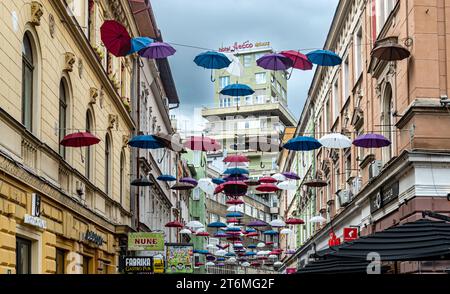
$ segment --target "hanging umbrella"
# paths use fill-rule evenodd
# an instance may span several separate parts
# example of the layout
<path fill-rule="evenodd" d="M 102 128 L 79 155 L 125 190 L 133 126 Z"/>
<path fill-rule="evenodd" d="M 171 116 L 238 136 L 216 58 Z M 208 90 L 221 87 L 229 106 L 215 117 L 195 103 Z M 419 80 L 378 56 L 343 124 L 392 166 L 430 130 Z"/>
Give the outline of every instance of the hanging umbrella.
<path fill-rule="evenodd" d="M 255 220 L 250 222 L 246 225 L 249 227 L 264 227 L 268 226 L 268 224 L 260 220 Z"/>
<path fill-rule="evenodd" d="M 217 250 L 215 253 L 216 256 L 226 256 L 224 255 L 228 252 L 225 250 L 220 249 L 222 250 Z"/>
<path fill-rule="evenodd" d="M 268 246 L 274 245 L 274 242 L 270 241 L 265 243 L 267 247 Z"/>
<path fill-rule="evenodd" d="M 196 229 L 204 228 L 204 226 L 201 222 L 197 221 L 191 221 L 186 224 L 186 227 Z"/>
<path fill-rule="evenodd" d="M 163 59 L 175 54 L 176 50 L 170 45 L 166 43 L 162 42 L 156 42 L 152 43 L 148 46 L 140 51 L 139 50 L 139 55 L 145 58 L 152 59 Z"/>
<path fill-rule="evenodd" d="M 313 68 L 313 64 L 309 61 L 307 56 L 297 51 L 291 50 L 286 50 L 288 51 L 283 51 L 279 53 L 281 54 L 288 58 L 292 60 L 293 64 L 292 67 L 296 69 L 305 70 L 310 70 Z"/>
<path fill-rule="evenodd" d="M 62 146 L 69 147 L 86 147 L 94 145 L 99 143 L 100 139 L 88 132 L 76 132 L 78 133 L 69 134 L 64 137 L 60 143 Z"/>
<path fill-rule="evenodd" d="M 215 245 L 213 244 L 209 244 L 205 246 L 207 247 L 205 248 L 211 249 L 215 248 Z"/>
<path fill-rule="evenodd" d="M 183 234 L 190 235 L 192 234 L 192 231 L 188 229 L 184 229 L 180 230 L 179 234 Z"/>
<path fill-rule="evenodd" d="M 403 60 L 410 57 L 411 54 L 409 50 L 399 44 L 393 43 L 386 43 L 388 44 L 383 44 L 378 46 L 374 48 L 371 54 L 375 57 L 380 60 L 387 61 L 398 61 Z"/>
<path fill-rule="evenodd" d="M 178 221 L 174 220 L 176 221 L 169 222 L 165 224 L 165 227 L 172 228 L 180 228 L 184 227 L 184 225 Z"/>
<path fill-rule="evenodd" d="M 216 69 L 220 69 L 227 68 L 231 63 L 230 59 L 226 58 L 228 57 L 222 53 L 217 52 L 213 51 L 207 51 L 196 56 L 194 60 L 194 61 L 197 65 L 206 69 L 211 69 L 211 81 L 214 82 L 213 75 L 213 70 Z"/>
<path fill-rule="evenodd" d="M 244 68 L 238 57 L 237 57 L 233 54 L 228 53 L 224 53 L 226 56 L 231 62 L 231 63 L 226 69 L 227 72 L 234 76 L 236 76 L 240 77 L 244 75 Z"/>
<path fill-rule="evenodd" d="M 214 193 L 215 187 L 211 179 L 207 178 L 203 178 L 198 181 L 198 187 L 204 192 L 209 195 L 213 195 Z"/>
<path fill-rule="evenodd" d="M 218 194 L 224 191 L 224 184 L 221 184 L 217 186 L 214 191 L 214 194 Z"/>
<path fill-rule="evenodd" d="M 247 176 L 243 175 L 231 175 L 226 177 L 223 179 L 227 182 L 235 181 L 240 182 L 245 181 L 249 179 Z"/>
<path fill-rule="evenodd" d="M 235 205 L 233 205 L 227 208 L 227 212 L 242 212 L 243 208 Z"/>
<path fill-rule="evenodd" d="M 304 185 L 308 187 L 312 187 L 317 188 L 325 187 L 329 184 L 324 180 L 318 179 L 312 179 L 305 182 Z"/>
<path fill-rule="evenodd" d="M 209 224 L 208 223 L 208 227 L 213 228 L 222 228 L 227 227 L 227 225 L 221 222 L 213 222 Z"/>
<path fill-rule="evenodd" d="M 215 266 L 214 262 L 210 262 L 212 261 L 208 262 L 204 265 L 209 266 Z"/>
<path fill-rule="evenodd" d="M 243 182 L 245 183 L 249 186 L 258 186 L 260 184 L 258 180 L 250 179 Z"/>
<path fill-rule="evenodd" d="M 285 224 L 293 225 L 297 225 L 306 223 L 301 219 L 297 218 L 289 218 L 285 221 L 287 223 Z"/>
<path fill-rule="evenodd" d="M 343 149 L 350 148 L 352 144 L 352 142 L 349 138 L 344 135 L 337 133 L 331 133 L 333 134 L 328 134 L 322 137 L 319 141 L 323 146 L 327 148 L 338 149 Z"/>
<path fill-rule="evenodd" d="M 248 175 L 249 173 L 249 171 L 245 169 L 241 168 L 229 168 L 224 171 L 225 176 L 226 175 Z"/>
<path fill-rule="evenodd" d="M 321 223 L 326 222 L 326 219 L 323 217 L 319 215 L 320 216 L 314 216 L 311 218 L 309 220 L 310 223 Z"/>
<path fill-rule="evenodd" d="M 257 245 L 255 244 L 251 244 L 247 246 L 249 249 L 253 249 L 257 248 Z"/>
<path fill-rule="evenodd" d="M 262 248 L 266 247 L 266 244 L 262 242 L 261 242 L 257 244 L 257 248 Z"/>
<path fill-rule="evenodd" d="M 157 133 L 152 135 L 155 139 L 161 142 L 164 147 L 175 152 L 185 152 L 184 147 L 178 134 L 171 135 L 159 132 Z"/>
<path fill-rule="evenodd" d="M 165 175 L 161 175 L 157 177 L 157 180 L 161 181 L 166 182 L 176 181 L 176 177 L 175 177 L 171 175 L 167 175 L 163 174 Z"/>
<path fill-rule="evenodd" d="M 233 205 L 237 205 L 246 203 L 241 199 L 230 199 L 226 201 L 226 204 Z"/>
<path fill-rule="evenodd" d="M 195 188 L 195 186 L 189 183 L 177 182 L 169 189 L 179 191 L 183 191 L 190 190 Z"/>
<path fill-rule="evenodd" d="M 385 147 L 391 145 L 391 143 L 387 138 L 380 134 L 366 134 L 360 136 L 353 141 L 353 145 L 360 147 L 367 148 L 378 148 Z"/>
<path fill-rule="evenodd" d="M 220 178 L 216 178 L 212 179 L 212 182 L 215 184 L 219 185 L 225 183 L 226 181 Z"/>
<path fill-rule="evenodd" d="M 256 190 L 260 192 L 267 193 L 272 193 L 277 191 L 280 190 L 276 185 L 267 183 L 268 184 L 261 184 L 260 186 L 256 187 Z"/>
<path fill-rule="evenodd" d="M 284 264 L 282 263 L 284 262 L 278 261 L 273 264 L 275 268 L 276 267 L 280 267 Z"/>
<path fill-rule="evenodd" d="M 314 64 L 316 64 L 322 66 L 334 66 L 338 65 L 342 63 L 342 59 L 335 53 L 331 51 L 327 50 L 317 50 L 307 54 L 308 60 Z"/>
<path fill-rule="evenodd" d="M 207 232 L 199 232 L 195 234 L 196 236 L 203 237 L 208 237 L 210 234 Z"/>
<path fill-rule="evenodd" d="M 220 94 L 227 96 L 237 97 L 253 95 L 256 92 L 248 86 L 244 84 L 240 84 L 236 83 L 237 84 L 232 84 L 227 86 L 220 91 Z"/>
<path fill-rule="evenodd" d="M 126 28 L 121 24 L 116 21 L 112 20 L 106 20 L 102 25 L 100 29 L 101 37 L 102 42 L 110 53 L 117 57 L 126 56 L 131 49 L 131 38 Z"/>
<path fill-rule="evenodd" d="M 289 180 L 291 181 L 286 181 L 278 184 L 277 187 L 281 190 L 292 191 L 296 191 L 298 188 L 297 183 L 295 181 Z"/>
<path fill-rule="evenodd" d="M 205 264 L 200 262 L 196 262 L 195 265 L 195 267 L 200 267 L 205 265 Z"/>
<path fill-rule="evenodd" d="M 244 231 L 247 233 L 257 232 L 256 229 L 252 228 L 248 228 Z"/>
<path fill-rule="evenodd" d="M 283 148 L 288 150 L 299 151 L 309 151 L 313 150 L 318 149 L 322 146 L 319 141 L 312 137 L 307 137 L 301 136 L 289 140 L 286 144 L 283 145 Z"/>
<path fill-rule="evenodd" d="M 275 70 L 273 71 L 285 70 L 291 68 L 293 64 L 293 61 L 287 57 L 281 54 L 273 53 L 269 54 L 267 54 L 263 56 L 257 60 L 257 64 L 258 66 L 268 70 Z"/>
<path fill-rule="evenodd" d="M 221 146 L 219 142 L 216 140 L 208 137 L 202 136 L 189 136 L 184 144 L 185 147 L 191 150 L 198 151 L 216 151 L 220 150 Z"/>
<path fill-rule="evenodd" d="M 274 230 L 267 230 L 262 233 L 265 235 L 273 235 L 271 236 L 275 235 L 278 235 L 278 232 Z"/>
<path fill-rule="evenodd" d="M 238 212 L 233 212 L 226 214 L 226 217 L 229 218 L 239 218 L 243 217 L 243 214 Z"/>
<path fill-rule="evenodd" d="M 198 184 L 198 181 L 195 179 L 188 177 L 184 177 L 186 178 L 182 178 L 178 181 L 182 183 L 187 183 L 192 184 L 195 188 Z"/>
<path fill-rule="evenodd" d="M 137 37 L 131 39 L 131 48 L 129 52 L 126 54 L 129 55 L 135 53 L 149 46 L 153 41 L 151 38 L 147 37 Z"/>
<path fill-rule="evenodd" d="M 256 254 L 256 253 L 252 251 L 249 251 L 245 253 L 245 256 L 255 256 Z"/>
<path fill-rule="evenodd" d="M 272 254 L 268 256 L 268 258 L 273 260 L 278 259 L 278 256 L 274 254 Z"/>
<path fill-rule="evenodd" d="M 277 220 L 271 220 L 273 221 L 269 222 L 269 225 L 273 227 L 285 227 L 286 225 L 286 224 L 283 220 L 279 219 L 275 219 Z"/>
<path fill-rule="evenodd" d="M 228 195 L 241 195 L 246 193 L 248 188 L 248 187 L 244 182 L 236 181 L 231 181 L 223 184 L 224 186 L 224 192 Z"/>
<path fill-rule="evenodd" d="M 284 229 L 283 228 L 280 232 L 280 235 L 288 235 L 292 233 L 292 230 L 287 228 Z"/>
<path fill-rule="evenodd" d="M 128 143 L 129 146 L 142 149 L 157 149 L 164 148 L 164 147 L 161 142 L 156 139 L 153 135 L 140 135 L 133 137 Z"/>
<path fill-rule="evenodd" d="M 284 172 L 282 173 L 286 178 L 294 180 L 299 180 L 300 178 L 296 173 L 292 172 Z"/>
<path fill-rule="evenodd" d="M 224 238 L 228 236 L 225 232 L 221 231 L 218 231 L 214 236 L 214 237 L 219 238 Z"/>
<path fill-rule="evenodd" d="M 273 175 L 272 174 L 272 178 L 273 178 L 279 182 L 281 182 L 286 181 L 286 177 L 282 174 L 281 173 L 277 173 Z"/>
<path fill-rule="evenodd" d="M 250 161 L 247 156 L 241 155 L 228 155 L 223 161 L 223 162 L 228 163 L 246 163 Z"/>
<path fill-rule="evenodd" d="M 243 267 L 249 267 L 252 265 L 248 262 L 244 262 L 240 265 Z"/>
<path fill-rule="evenodd" d="M 266 176 L 267 177 L 263 177 L 259 178 L 259 183 L 275 183 L 278 181 L 275 178 Z"/>
<path fill-rule="evenodd" d="M 139 178 L 132 181 L 131 184 L 133 186 L 142 187 L 146 187 L 154 185 L 154 183 L 150 181 L 147 177 L 141 177 L 143 178 Z"/>

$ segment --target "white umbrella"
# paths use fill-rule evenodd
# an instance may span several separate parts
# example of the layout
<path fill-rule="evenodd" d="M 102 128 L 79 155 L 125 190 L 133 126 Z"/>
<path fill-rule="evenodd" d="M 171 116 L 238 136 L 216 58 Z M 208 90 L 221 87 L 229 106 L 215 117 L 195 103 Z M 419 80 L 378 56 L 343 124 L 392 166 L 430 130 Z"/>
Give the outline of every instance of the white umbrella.
<path fill-rule="evenodd" d="M 214 193 L 215 187 L 211 179 L 207 178 L 203 178 L 198 181 L 198 187 L 204 192 L 209 195 L 213 195 Z"/>
<path fill-rule="evenodd" d="M 198 221 L 191 221 L 186 224 L 186 227 L 195 229 L 204 228 L 204 225 Z"/>
<path fill-rule="evenodd" d="M 215 266 L 214 262 L 210 262 L 212 261 L 208 262 L 204 265 L 209 266 Z"/>
<path fill-rule="evenodd" d="M 320 216 L 315 216 L 309 219 L 309 222 L 314 223 L 321 223 L 326 222 L 326 219 L 323 217 L 319 215 Z"/>
<path fill-rule="evenodd" d="M 250 265 L 250 263 L 248 262 L 244 262 L 240 265 L 243 267 L 249 267 Z"/>
<path fill-rule="evenodd" d="M 282 235 L 288 235 L 292 233 L 292 230 L 287 228 L 283 229 L 280 231 L 281 236 Z"/>
<path fill-rule="evenodd" d="M 281 266 L 284 264 L 282 262 L 278 261 L 274 263 L 274 266 L 277 267 Z"/>
<path fill-rule="evenodd" d="M 265 243 L 261 243 L 263 242 L 257 244 L 257 248 L 264 248 L 266 246 Z"/>
<path fill-rule="evenodd" d="M 185 228 L 185 229 L 180 230 L 179 234 L 185 234 L 189 235 L 192 234 L 192 231 L 188 229 Z"/>
<path fill-rule="evenodd" d="M 294 181 L 285 181 L 278 184 L 277 187 L 282 190 L 292 191 L 296 191 L 298 188 L 297 183 Z"/>
<path fill-rule="evenodd" d="M 286 226 L 286 224 L 283 220 L 279 219 L 278 219 L 271 221 L 269 224 L 270 226 L 275 227 L 282 227 Z"/>
<path fill-rule="evenodd" d="M 228 251 L 224 250 L 220 249 L 222 250 L 217 250 L 215 253 L 216 256 L 225 256 L 227 252 Z"/>
<path fill-rule="evenodd" d="M 240 77 L 241 76 L 244 74 L 244 68 L 240 61 L 238 57 L 237 57 L 233 54 L 227 53 L 229 54 L 225 54 L 231 62 L 231 63 L 227 69 L 225 70 L 232 75 Z"/>
<path fill-rule="evenodd" d="M 277 174 L 272 175 L 273 178 L 280 182 L 282 182 L 286 180 L 286 178 L 283 174 L 279 173 L 275 173 Z"/>
<path fill-rule="evenodd" d="M 267 252 L 265 251 L 259 251 L 258 253 L 257 251 L 257 256 L 262 256 L 267 255 Z"/>
<path fill-rule="evenodd" d="M 232 257 L 230 258 L 225 262 L 230 263 L 236 263 L 236 261 L 237 261 L 235 257 Z"/>
<path fill-rule="evenodd" d="M 196 230 L 195 233 L 198 233 L 205 232 L 205 228 L 200 228 Z"/>
<path fill-rule="evenodd" d="M 233 205 L 227 208 L 227 212 L 243 212 L 243 208 L 236 205 Z"/>
<path fill-rule="evenodd" d="M 276 255 L 269 255 L 268 258 L 271 259 L 276 259 L 279 257 Z"/>
<path fill-rule="evenodd" d="M 216 246 L 212 244 L 208 244 L 207 246 L 206 244 L 206 248 L 211 249 L 215 248 Z"/>
<path fill-rule="evenodd" d="M 352 145 L 352 141 L 347 137 L 339 133 L 331 133 L 333 134 L 328 134 L 322 137 L 319 141 L 324 147 L 328 148 L 337 149 L 341 149 L 350 148 Z"/>

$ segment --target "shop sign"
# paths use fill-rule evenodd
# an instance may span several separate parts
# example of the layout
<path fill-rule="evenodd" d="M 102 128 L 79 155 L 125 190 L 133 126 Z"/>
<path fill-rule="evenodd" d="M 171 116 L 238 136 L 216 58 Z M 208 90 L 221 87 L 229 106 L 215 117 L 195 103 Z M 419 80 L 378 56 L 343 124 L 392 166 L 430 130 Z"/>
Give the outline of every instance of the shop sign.
<path fill-rule="evenodd" d="M 167 261 L 166 273 L 172 274 L 175 273 L 193 273 L 193 244 L 166 244 L 166 263 Z"/>
<path fill-rule="evenodd" d="M 26 214 L 24 218 L 24 223 L 27 224 L 43 229 L 46 229 L 47 227 L 46 221 L 38 217 Z"/>
<path fill-rule="evenodd" d="M 357 228 L 353 228 L 347 227 L 349 228 L 344 228 L 343 231 L 344 240 L 345 242 L 349 242 L 357 239 L 358 237 L 358 230 Z"/>
<path fill-rule="evenodd" d="M 397 199 L 399 195 L 399 183 L 397 180 L 396 182 L 388 186 L 381 188 L 377 191 L 375 195 L 372 196 L 370 200 L 370 204 L 371 212 L 374 212 L 382 208 L 395 199 Z"/>
<path fill-rule="evenodd" d="M 104 242 L 103 237 L 99 235 L 92 231 L 90 231 L 88 230 L 84 235 L 84 240 L 88 241 L 89 242 L 93 243 L 99 246 L 102 246 Z"/>
<path fill-rule="evenodd" d="M 162 273 L 160 274 L 164 273 L 164 260 L 162 258 L 158 258 L 154 257 L 153 262 L 153 271 L 155 274 Z"/>
<path fill-rule="evenodd" d="M 138 233 L 128 233 L 128 250 L 133 251 L 164 251 L 164 233 L 158 233 L 140 232 Z"/>
<path fill-rule="evenodd" d="M 41 213 L 41 196 L 35 193 L 33 193 L 32 196 L 32 200 L 31 211 L 32 209 L 31 215 L 35 217 L 40 217 Z"/>
<path fill-rule="evenodd" d="M 250 41 L 246 41 L 242 43 L 240 43 L 240 44 L 236 42 L 232 45 L 225 47 L 223 47 L 219 48 L 219 52 L 226 53 L 234 52 L 239 51 L 246 50 L 254 48 L 268 47 L 270 46 L 270 42 L 261 42 L 251 43 Z"/>
<path fill-rule="evenodd" d="M 119 266 L 119 270 L 120 272 L 129 273 L 149 273 L 153 272 L 153 258 L 151 257 L 141 257 L 123 256 L 120 260 Z"/>

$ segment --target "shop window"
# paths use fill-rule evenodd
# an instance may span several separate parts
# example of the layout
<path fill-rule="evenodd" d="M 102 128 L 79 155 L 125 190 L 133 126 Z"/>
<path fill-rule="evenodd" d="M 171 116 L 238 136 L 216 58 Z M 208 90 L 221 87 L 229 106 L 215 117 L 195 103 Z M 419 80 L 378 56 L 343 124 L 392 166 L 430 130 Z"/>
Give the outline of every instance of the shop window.
<path fill-rule="evenodd" d="M 85 256 L 83 256 L 83 261 L 82 266 L 83 270 L 83 274 L 90 274 L 92 273 L 90 269 L 91 265 L 91 260 L 93 260 L 89 257 Z"/>
<path fill-rule="evenodd" d="M 31 248 L 32 242 L 29 240 L 17 237 L 16 240 L 16 273 L 19 274 L 30 274 L 32 273 L 31 266 Z"/>
<path fill-rule="evenodd" d="M 65 251 L 61 249 L 56 249 L 56 274 L 64 274 L 66 273 L 65 268 Z"/>
<path fill-rule="evenodd" d="M 33 109 L 33 87 L 35 76 L 35 68 L 36 68 L 34 55 L 30 33 L 26 32 L 23 39 L 22 54 L 22 123 L 28 131 L 32 131 Z"/>

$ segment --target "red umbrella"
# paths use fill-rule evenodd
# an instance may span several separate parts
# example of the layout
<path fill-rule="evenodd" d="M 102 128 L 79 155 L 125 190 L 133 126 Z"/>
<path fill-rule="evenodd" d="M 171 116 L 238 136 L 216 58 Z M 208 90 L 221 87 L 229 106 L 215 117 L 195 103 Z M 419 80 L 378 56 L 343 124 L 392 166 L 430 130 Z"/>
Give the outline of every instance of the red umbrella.
<path fill-rule="evenodd" d="M 283 252 L 281 252 L 277 250 L 274 250 L 270 252 L 269 255 L 279 255 Z"/>
<path fill-rule="evenodd" d="M 274 183 L 278 182 L 275 178 L 267 176 L 266 177 L 262 177 L 259 179 L 259 183 Z"/>
<path fill-rule="evenodd" d="M 221 184 L 217 186 L 214 191 L 214 194 L 218 194 L 224 191 L 224 184 Z"/>
<path fill-rule="evenodd" d="M 225 222 L 230 223 L 238 223 L 241 221 L 236 218 L 230 218 Z"/>
<path fill-rule="evenodd" d="M 271 242 L 266 242 L 265 245 L 268 246 L 272 245 L 275 243 L 273 242 L 269 241 Z"/>
<path fill-rule="evenodd" d="M 184 227 L 184 225 L 178 221 L 171 221 L 173 222 L 169 222 L 165 224 L 165 227 L 172 228 L 180 228 Z"/>
<path fill-rule="evenodd" d="M 256 237 L 260 235 L 256 232 L 249 232 L 251 233 L 247 233 L 246 236 L 247 237 Z"/>
<path fill-rule="evenodd" d="M 276 185 L 267 183 L 268 184 L 262 184 L 256 188 L 256 190 L 262 192 L 266 193 L 270 193 L 278 191 L 279 189 Z"/>
<path fill-rule="evenodd" d="M 126 28 L 121 24 L 116 21 L 112 20 L 108 20 L 103 23 L 100 29 L 101 33 L 101 38 L 107 50 L 117 57 L 126 56 L 131 49 L 131 38 Z"/>
<path fill-rule="evenodd" d="M 188 138 L 184 144 L 185 147 L 191 150 L 198 151 L 217 151 L 221 149 L 221 147 L 220 143 L 216 140 L 212 138 L 201 136 L 192 136 Z"/>
<path fill-rule="evenodd" d="M 226 204 L 232 205 L 237 205 L 246 203 L 241 199 L 238 199 L 232 198 L 228 200 L 227 199 Z"/>
<path fill-rule="evenodd" d="M 245 195 L 247 191 L 248 186 L 244 182 L 236 181 L 231 181 L 223 184 L 225 193 L 230 196 Z"/>
<path fill-rule="evenodd" d="M 260 184 L 259 181 L 250 179 L 243 182 L 245 183 L 249 186 L 258 186 Z"/>
<path fill-rule="evenodd" d="M 303 224 L 305 223 L 304 220 L 296 218 L 290 218 L 285 221 L 286 224 L 295 225 Z"/>
<path fill-rule="evenodd" d="M 196 267 L 204 266 L 204 263 L 198 262 L 196 263 L 195 264 Z"/>
<path fill-rule="evenodd" d="M 66 135 L 60 143 L 62 145 L 66 147 L 85 147 L 97 144 L 100 142 L 100 139 L 88 132 L 77 132 L 79 133 L 75 133 L 67 135 Z"/>
<path fill-rule="evenodd" d="M 307 56 L 297 51 L 292 50 L 288 50 L 286 51 L 282 51 L 281 54 L 287 57 L 293 61 L 293 65 L 292 67 L 297 69 L 304 70 L 310 70 L 313 68 L 313 64 L 308 60 Z"/>
<path fill-rule="evenodd" d="M 249 160 L 246 156 L 242 155 L 229 155 L 231 156 L 227 156 L 223 161 L 223 162 L 228 163 L 242 163 L 249 162 Z"/>
<path fill-rule="evenodd" d="M 195 235 L 201 237 L 208 237 L 210 234 L 207 232 L 198 232 L 200 233 L 196 233 Z"/>

